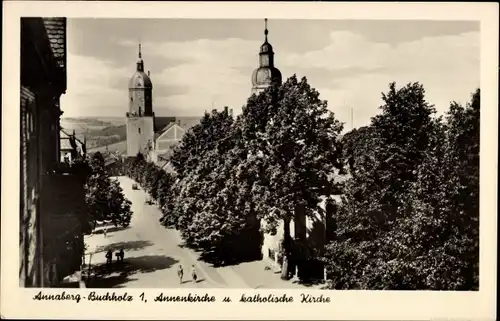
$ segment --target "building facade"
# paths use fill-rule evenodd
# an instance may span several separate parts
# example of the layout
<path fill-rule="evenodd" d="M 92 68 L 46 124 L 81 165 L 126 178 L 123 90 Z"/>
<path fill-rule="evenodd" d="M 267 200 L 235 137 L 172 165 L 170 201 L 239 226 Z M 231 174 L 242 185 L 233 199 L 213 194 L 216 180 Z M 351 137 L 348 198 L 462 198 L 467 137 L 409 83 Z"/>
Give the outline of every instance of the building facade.
<path fill-rule="evenodd" d="M 278 84 L 282 84 L 282 76 L 280 71 L 275 67 L 274 62 L 274 53 L 272 45 L 268 42 L 268 38 L 267 19 L 265 19 L 265 42 L 261 45 L 259 55 L 259 67 L 255 69 L 252 75 L 252 94 L 258 94 L 274 83 Z"/>
<path fill-rule="evenodd" d="M 129 110 L 126 115 L 127 119 L 126 128 L 127 126 L 127 156 L 131 157 L 135 156 L 139 153 L 147 154 L 153 145 L 154 137 L 154 118 L 152 98 L 152 91 L 153 87 L 149 75 L 144 72 L 144 64 L 141 51 L 141 45 L 139 44 L 139 58 L 137 62 L 136 71 L 132 76 L 129 81 L 128 87 L 129 91 Z"/>
<path fill-rule="evenodd" d="M 155 125 L 159 125 L 161 123 L 167 123 L 167 125 L 162 128 L 157 130 L 155 134 L 154 148 L 152 150 L 150 154 L 150 160 L 160 167 L 171 173 L 172 169 L 169 165 L 169 160 L 174 148 L 182 139 L 185 133 L 192 127 L 200 123 L 201 117 L 195 117 L 165 117 L 155 118 Z"/>
<path fill-rule="evenodd" d="M 21 121 L 20 152 L 20 263 L 19 271 L 20 287 L 46 287 L 57 286 L 65 276 L 79 269 L 81 254 L 83 250 L 82 223 L 84 213 L 84 178 L 78 168 L 61 162 L 60 117 L 62 113 L 60 106 L 60 96 L 66 92 L 66 18 L 21 18 L 21 60 L 20 117 Z"/>

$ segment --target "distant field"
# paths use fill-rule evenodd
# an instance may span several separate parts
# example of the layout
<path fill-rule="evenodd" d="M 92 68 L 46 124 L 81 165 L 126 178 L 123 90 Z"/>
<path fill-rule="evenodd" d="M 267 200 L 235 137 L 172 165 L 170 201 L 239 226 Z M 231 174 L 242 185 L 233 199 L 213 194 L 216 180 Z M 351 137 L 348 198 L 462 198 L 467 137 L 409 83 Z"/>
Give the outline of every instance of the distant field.
<path fill-rule="evenodd" d="M 107 151 L 113 153 L 118 152 L 125 155 L 127 147 L 126 144 L 126 140 L 111 144 L 107 146 Z M 99 146 L 101 147 L 92 148 L 87 151 L 90 153 L 101 152 L 101 153 L 106 151 L 106 146 Z"/>
<path fill-rule="evenodd" d="M 90 130 L 96 130 L 111 126 L 118 126 L 127 124 L 125 118 L 102 117 L 98 118 L 61 118 L 61 126 L 66 129 L 71 130 L 71 132 L 74 128 L 76 132 L 84 132 Z"/>
<path fill-rule="evenodd" d="M 86 137 L 88 149 L 96 148 L 107 145 L 111 145 L 126 140 L 126 122 L 125 117 L 87 117 L 85 118 L 61 118 L 61 125 L 66 132 L 71 133 L 74 131 L 79 139 L 83 140 L 84 136 Z"/>

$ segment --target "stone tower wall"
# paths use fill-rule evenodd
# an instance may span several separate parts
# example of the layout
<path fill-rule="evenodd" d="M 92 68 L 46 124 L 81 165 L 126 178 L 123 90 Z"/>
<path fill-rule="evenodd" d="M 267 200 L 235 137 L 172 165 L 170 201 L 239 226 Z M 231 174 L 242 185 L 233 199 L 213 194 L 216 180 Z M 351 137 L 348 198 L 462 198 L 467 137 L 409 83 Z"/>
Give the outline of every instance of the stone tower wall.
<path fill-rule="evenodd" d="M 129 89 L 129 113 L 135 115 L 143 115 L 145 114 L 146 106 L 146 93 L 144 89 Z"/>
<path fill-rule="evenodd" d="M 136 156 L 138 152 L 145 154 L 145 149 L 148 145 L 148 141 L 152 141 L 150 142 L 153 143 L 154 137 L 154 126 L 153 117 L 150 116 L 146 117 L 130 117 L 130 115 L 127 119 L 127 156 Z"/>

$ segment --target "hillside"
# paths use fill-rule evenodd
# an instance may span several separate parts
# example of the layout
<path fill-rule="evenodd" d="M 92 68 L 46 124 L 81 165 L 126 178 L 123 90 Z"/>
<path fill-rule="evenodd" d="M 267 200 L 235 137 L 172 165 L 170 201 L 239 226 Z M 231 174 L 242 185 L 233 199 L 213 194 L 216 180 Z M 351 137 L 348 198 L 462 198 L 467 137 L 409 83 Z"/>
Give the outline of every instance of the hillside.
<path fill-rule="evenodd" d="M 67 117 L 61 119 L 61 127 L 69 134 L 75 132 L 77 138 L 83 141 L 85 137 L 87 144 L 87 150 L 90 152 L 100 151 L 102 152 L 106 150 L 106 145 L 109 152 L 113 152 L 117 151 L 126 153 L 126 117 L 96 117 L 74 118 Z M 164 117 L 155 117 L 155 129 L 156 135 L 159 135 L 166 126 L 172 122 L 177 122 L 181 127 L 186 129 L 191 127 L 199 122 L 202 117 L 183 117 L 168 116 Z"/>
<path fill-rule="evenodd" d="M 87 117 L 85 118 L 61 118 L 61 126 L 64 128 L 66 132 L 71 133 L 74 131 L 78 138 L 82 140 L 85 136 L 88 149 L 96 148 L 120 142 L 126 140 L 126 131 L 125 118 L 103 117 Z"/>
<path fill-rule="evenodd" d="M 106 146 L 106 145 L 89 149 L 88 152 L 91 153 L 100 152 L 102 153 L 107 151 L 111 153 L 119 152 L 121 154 L 126 154 L 127 147 L 126 143 L 126 139 L 122 141 L 118 142 Z"/>

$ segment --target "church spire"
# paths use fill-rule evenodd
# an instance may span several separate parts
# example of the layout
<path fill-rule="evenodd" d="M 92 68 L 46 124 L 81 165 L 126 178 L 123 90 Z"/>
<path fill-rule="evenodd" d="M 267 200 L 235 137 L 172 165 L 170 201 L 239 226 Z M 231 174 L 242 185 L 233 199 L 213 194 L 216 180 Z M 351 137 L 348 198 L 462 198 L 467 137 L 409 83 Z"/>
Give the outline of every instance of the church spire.
<path fill-rule="evenodd" d="M 268 19 L 266 18 L 264 19 L 265 25 L 264 31 L 265 39 L 264 43 L 260 46 L 259 57 L 259 67 L 255 69 L 252 75 L 252 93 L 259 93 L 270 85 L 274 83 L 281 84 L 282 78 L 281 72 L 274 66 L 274 53 L 272 45 L 268 41 L 268 34 L 269 32 L 267 23 Z"/>
<path fill-rule="evenodd" d="M 269 42 L 268 41 L 267 37 L 268 33 L 267 24 L 267 18 L 265 18 L 265 32 L 264 30 L 265 38 L 265 43 Z"/>
<path fill-rule="evenodd" d="M 142 58 L 141 43 L 139 43 L 138 59 L 137 64 L 137 71 L 144 72 L 144 63 Z"/>
<path fill-rule="evenodd" d="M 259 61 L 260 67 L 273 67 L 274 65 L 274 54 L 272 46 L 268 41 L 268 34 L 269 32 L 267 26 L 267 18 L 265 18 L 265 31 L 264 29 L 265 40 L 260 49 L 260 54 L 259 52 L 260 57 Z"/>

